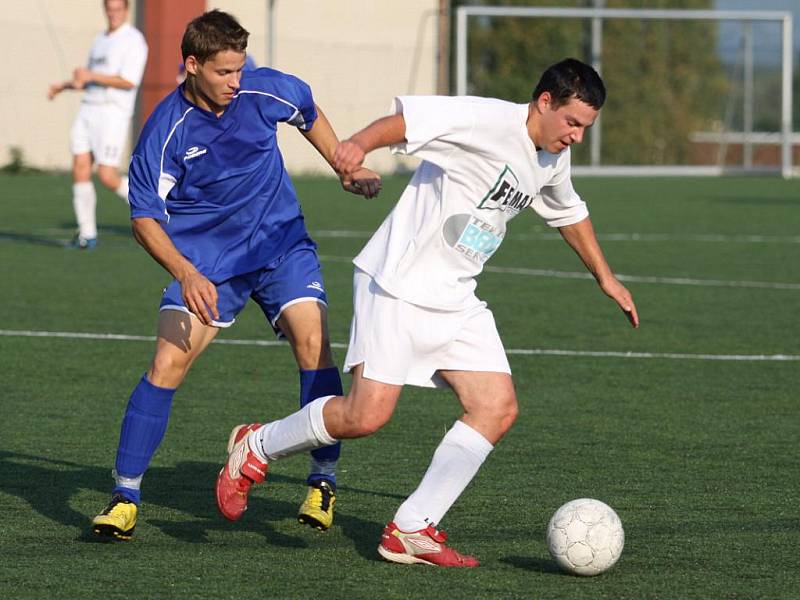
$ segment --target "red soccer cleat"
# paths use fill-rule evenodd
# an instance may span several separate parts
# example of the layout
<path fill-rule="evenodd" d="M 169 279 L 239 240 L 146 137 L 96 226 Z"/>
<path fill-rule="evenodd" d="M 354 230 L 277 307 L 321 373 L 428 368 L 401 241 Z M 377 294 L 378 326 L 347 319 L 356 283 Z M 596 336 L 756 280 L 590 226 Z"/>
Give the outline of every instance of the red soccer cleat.
<path fill-rule="evenodd" d="M 219 511 L 225 518 L 231 521 L 237 521 L 247 508 L 247 502 L 249 490 L 254 483 L 262 483 L 265 479 L 269 465 L 262 461 L 250 450 L 247 440 L 249 434 L 262 426 L 257 423 L 236 426 L 231 432 L 228 443 L 229 456 L 225 464 L 219 473 L 216 484 L 216 500 Z"/>
<path fill-rule="evenodd" d="M 464 555 L 445 545 L 447 537 L 444 531 L 439 531 L 430 525 L 424 529 L 415 532 L 407 533 L 400 531 L 394 523 L 390 522 L 384 529 L 381 543 L 378 548 L 379 554 L 388 561 L 406 564 L 418 563 L 446 567 L 475 567 L 479 565 L 479 561 L 475 557 Z"/>

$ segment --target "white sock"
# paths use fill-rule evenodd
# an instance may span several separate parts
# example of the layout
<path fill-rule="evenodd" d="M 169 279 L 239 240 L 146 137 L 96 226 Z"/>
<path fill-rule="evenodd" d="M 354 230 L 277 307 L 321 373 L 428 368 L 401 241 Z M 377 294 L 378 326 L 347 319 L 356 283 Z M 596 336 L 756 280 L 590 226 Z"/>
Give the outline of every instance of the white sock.
<path fill-rule="evenodd" d="M 92 239 L 97 237 L 96 218 L 96 193 L 92 181 L 73 183 L 73 206 L 79 230 L 80 237 L 84 239 Z"/>
<path fill-rule="evenodd" d="M 143 480 L 143 474 L 136 477 L 131 478 L 122 476 L 117 473 L 116 469 L 112 469 L 112 475 L 116 482 L 117 486 L 124 487 L 132 489 L 140 489 L 142 478 Z"/>
<path fill-rule="evenodd" d="M 115 191 L 116 194 L 122 198 L 125 202 L 129 204 L 128 196 L 129 192 L 129 181 L 128 176 L 122 174 L 121 179 L 121 183 Z"/>
<path fill-rule="evenodd" d="M 249 448 L 262 460 L 271 461 L 315 448 L 334 444 L 337 440 L 330 436 L 325 427 L 322 411 L 324 406 L 333 396 L 326 396 L 314 400 L 298 411 L 280 420 L 268 423 L 251 434 L 248 440 Z"/>
<path fill-rule="evenodd" d="M 446 434 L 435 451 L 432 461 L 419 486 L 399 508 L 394 518 L 394 522 L 401 531 L 412 532 L 425 528 L 428 524 L 437 525 L 452 505 L 458 498 L 476 474 L 481 465 L 493 448 L 492 444 L 477 431 L 459 420 Z"/>
<path fill-rule="evenodd" d="M 312 473 L 316 475 L 326 475 L 332 478 L 335 478 L 338 460 L 318 460 L 312 457 L 310 458 L 309 473 Z"/>

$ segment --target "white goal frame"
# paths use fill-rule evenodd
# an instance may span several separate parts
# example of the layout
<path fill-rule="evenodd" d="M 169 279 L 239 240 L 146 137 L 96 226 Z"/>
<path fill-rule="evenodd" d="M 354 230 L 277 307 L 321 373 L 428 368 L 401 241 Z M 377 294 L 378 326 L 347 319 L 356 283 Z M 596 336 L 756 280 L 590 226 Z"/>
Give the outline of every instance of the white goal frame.
<path fill-rule="evenodd" d="M 592 65 L 598 72 L 602 72 L 602 19 L 739 21 L 748 24 L 755 22 L 778 22 L 782 27 L 781 88 L 781 120 L 780 137 L 781 157 L 780 174 L 786 179 L 800 174 L 792 163 L 792 48 L 793 14 L 787 11 L 701 10 L 658 9 L 561 8 L 552 7 L 501 7 L 461 6 L 456 9 L 456 95 L 467 95 L 467 21 L 469 17 L 572 18 L 592 19 Z M 591 175 L 701 175 L 716 176 L 737 172 L 755 172 L 752 168 L 733 168 L 722 165 L 712 166 L 609 166 L 601 164 L 600 149 L 600 119 L 598 119 L 590 137 L 591 155 L 590 166 L 576 166 L 572 168 L 576 174 Z M 756 140 L 757 133 L 751 139 L 747 132 L 743 132 L 746 145 Z"/>

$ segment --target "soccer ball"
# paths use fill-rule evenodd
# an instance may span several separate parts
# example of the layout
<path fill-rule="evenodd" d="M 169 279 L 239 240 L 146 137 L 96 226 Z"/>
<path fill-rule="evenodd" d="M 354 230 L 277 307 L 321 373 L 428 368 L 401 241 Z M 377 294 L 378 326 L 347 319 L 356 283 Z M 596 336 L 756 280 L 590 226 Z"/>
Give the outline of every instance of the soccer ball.
<path fill-rule="evenodd" d="M 584 498 L 570 501 L 560 507 L 549 521 L 547 532 L 548 549 L 558 565 L 565 571 L 573 574 L 587 576 L 600 574 L 613 566 L 620 556 L 624 545 L 624 531 L 620 520 L 614 510 L 599 500 Z"/>

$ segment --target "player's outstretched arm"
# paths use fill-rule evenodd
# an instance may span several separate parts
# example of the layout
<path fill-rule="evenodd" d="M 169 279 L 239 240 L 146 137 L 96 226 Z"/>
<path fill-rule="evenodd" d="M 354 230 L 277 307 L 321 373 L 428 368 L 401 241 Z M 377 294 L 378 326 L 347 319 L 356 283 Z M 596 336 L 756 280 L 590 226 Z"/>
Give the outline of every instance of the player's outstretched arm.
<path fill-rule="evenodd" d="M 48 89 L 47 96 L 49 100 L 53 100 L 57 95 L 64 91 L 68 89 L 74 89 L 73 81 L 64 81 L 66 82 L 55 83 L 51 84 Z"/>
<path fill-rule="evenodd" d="M 118 75 L 108 75 L 92 71 L 84 67 L 74 69 L 72 85 L 77 89 L 83 89 L 90 83 L 107 87 L 125 90 L 133 89 L 136 86 L 131 82 Z"/>
<path fill-rule="evenodd" d="M 379 119 L 338 145 L 333 160 L 333 167 L 339 174 L 351 175 L 361 168 L 366 155 L 373 150 L 383 147 L 404 142 L 406 130 L 405 121 L 402 114 L 398 114 Z"/>
<path fill-rule="evenodd" d="M 158 222 L 151 218 L 134 218 L 132 222 L 132 228 L 135 238 L 156 261 L 160 264 L 181 284 L 183 298 L 187 306 L 200 320 L 204 325 L 210 325 L 212 321 L 219 318 L 217 303 L 218 297 L 216 287 L 203 275 L 181 254 Z"/>
<path fill-rule="evenodd" d="M 577 223 L 559 228 L 561 235 L 578 255 L 597 281 L 604 293 L 615 301 L 623 311 L 634 328 L 639 327 L 639 317 L 630 292 L 620 283 L 611 270 L 598 243 L 591 220 L 587 218 Z"/>
<path fill-rule="evenodd" d="M 310 129 L 306 131 L 301 130 L 301 132 L 317 151 L 333 169 L 333 156 L 338 142 L 338 138 L 335 133 L 332 126 L 321 108 L 316 104 L 317 118 Z"/>
<path fill-rule="evenodd" d="M 368 169 L 363 168 L 351 174 L 344 175 L 335 169 L 333 163 L 333 157 L 339 141 L 330 123 L 321 108 L 317 105 L 317 117 L 311 129 L 302 133 L 334 170 L 340 178 L 343 188 L 347 191 L 370 198 L 375 197 L 381 190 L 381 179 L 378 174 Z"/>

